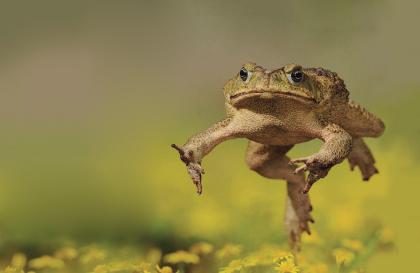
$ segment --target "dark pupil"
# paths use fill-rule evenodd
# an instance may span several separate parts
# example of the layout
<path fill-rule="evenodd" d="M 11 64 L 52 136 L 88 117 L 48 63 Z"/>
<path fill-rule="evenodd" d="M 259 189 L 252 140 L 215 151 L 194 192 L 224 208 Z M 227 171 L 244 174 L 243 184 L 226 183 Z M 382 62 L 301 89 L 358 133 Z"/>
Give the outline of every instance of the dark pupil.
<path fill-rule="evenodd" d="M 242 80 L 245 81 L 247 80 L 248 74 L 247 70 L 244 68 L 243 67 L 240 71 L 240 73 L 239 73 Z"/>
<path fill-rule="evenodd" d="M 303 77 L 303 75 L 301 71 L 297 70 L 293 72 L 292 71 L 291 77 L 294 82 L 298 82 L 302 81 Z"/>

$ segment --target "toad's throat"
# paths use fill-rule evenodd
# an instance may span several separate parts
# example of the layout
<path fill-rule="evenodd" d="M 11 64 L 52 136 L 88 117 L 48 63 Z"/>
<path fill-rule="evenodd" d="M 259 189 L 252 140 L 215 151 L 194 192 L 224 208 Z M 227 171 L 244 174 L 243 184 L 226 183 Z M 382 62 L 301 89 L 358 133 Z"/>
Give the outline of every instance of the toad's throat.
<path fill-rule="evenodd" d="M 315 99 L 301 95 L 295 93 L 289 92 L 272 91 L 260 90 L 255 90 L 253 91 L 241 92 L 230 96 L 231 101 L 232 100 L 240 100 L 241 98 L 252 97 L 256 95 L 270 95 L 274 97 L 281 97 L 292 98 L 300 100 L 303 100 L 314 103 L 317 101 Z"/>

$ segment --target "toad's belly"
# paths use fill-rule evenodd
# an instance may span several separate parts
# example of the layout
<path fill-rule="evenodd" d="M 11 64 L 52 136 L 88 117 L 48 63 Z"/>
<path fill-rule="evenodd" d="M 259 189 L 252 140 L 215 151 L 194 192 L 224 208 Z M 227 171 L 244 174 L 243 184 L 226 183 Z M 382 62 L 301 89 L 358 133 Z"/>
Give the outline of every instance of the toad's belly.
<path fill-rule="evenodd" d="M 297 114 L 290 115 L 290 113 L 277 112 L 267 114 L 263 114 L 254 112 L 244 109 L 234 118 L 245 133 L 245 137 L 253 141 L 265 144 L 274 145 L 291 145 L 308 141 L 313 139 L 313 134 L 310 134 L 310 130 L 307 129 L 310 120 L 310 116 L 304 112 Z"/>
<path fill-rule="evenodd" d="M 247 137 L 248 139 L 259 143 L 273 145 L 283 146 L 292 145 L 309 141 L 313 138 L 305 136 L 295 132 L 291 132 L 285 129 L 280 126 L 263 126 L 257 130 L 252 134 Z"/>

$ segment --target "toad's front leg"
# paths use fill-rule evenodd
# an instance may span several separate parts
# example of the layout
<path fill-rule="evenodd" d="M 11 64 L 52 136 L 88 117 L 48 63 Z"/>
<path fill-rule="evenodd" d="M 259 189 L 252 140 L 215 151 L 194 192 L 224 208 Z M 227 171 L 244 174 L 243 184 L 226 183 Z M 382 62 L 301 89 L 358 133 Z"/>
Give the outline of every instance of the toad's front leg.
<path fill-rule="evenodd" d="M 217 145 L 223 141 L 241 136 L 241 130 L 234 121 L 233 118 L 227 118 L 215 124 L 206 130 L 195 135 L 188 139 L 188 141 L 182 146 L 178 146 L 174 144 L 170 145 L 179 152 L 181 160 L 186 164 L 188 173 L 196 186 L 198 195 L 202 193 L 201 175 L 205 173 L 201 166 L 201 160 L 206 155 Z"/>
<path fill-rule="evenodd" d="M 341 127 L 335 124 L 329 124 L 318 131 L 317 133 L 319 138 L 321 138 L 324 142 L 320 150 L 316 153 L 310 156 L 291 160 L 291 164 L 296 163 L 302 163 L 304 164 L 295 170 L 296 173 L 308 170 L 309 172 L 303 193 L 307 193 L 315 182 L 327 175 L 332 166 L 342 162 L 347 157 L 350 152 L 352 144 L 352 137 Z"/>

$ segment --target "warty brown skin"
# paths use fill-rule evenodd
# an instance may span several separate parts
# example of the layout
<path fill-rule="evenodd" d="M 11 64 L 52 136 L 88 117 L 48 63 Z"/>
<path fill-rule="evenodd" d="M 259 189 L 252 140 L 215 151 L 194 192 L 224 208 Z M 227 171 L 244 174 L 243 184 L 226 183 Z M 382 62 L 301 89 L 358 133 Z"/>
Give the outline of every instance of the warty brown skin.
<path fill-rule="evenodd" d="M 224 88 L 225 102 L 227 117 L 204 131 L 193 136 L 181 147 L 172 145 L 180 153 L 181 159 L 187 165 L 187 169 L 200 195 L 202 191 L 201 177 L 204 172 L 201 166 L 201 161 L 215 146 L 224 141 L 236 138 L 246 138 L 250 140 L 246 156 L 246 162 L 251 169 L 268 178 L 286 180 L 288 185 L 288 197 L 286 205 L 286 226 L 293 248 L 298 247 L 302 231 L 310 232 L 308 222 L 313 222 L 310 212 L 312 208 L 307 193 L 316 181 L 326 176 L 330 168 L 348 158 L 352 171 L 356 165 L 361 171 L 364 180 L 368 180 L 373 174 L 378 172 L 374 165 L 375 161 L 362 137 L 379 137 L 385 131 L 383 122 L 364 108 L 348 99 L 349 93 L 344 84 L 337 74 L 321 68 L 306 68 L 293 64 L 271 71 L 252 63 L 246 63 L 240 72 L 227 82 Z M 306 157 L 290 160 L 286 155 L 293 145 L 319 138 L 324 142 L 318 152 Z M 308 173 L 306 180 L 304 172 Z"/>

